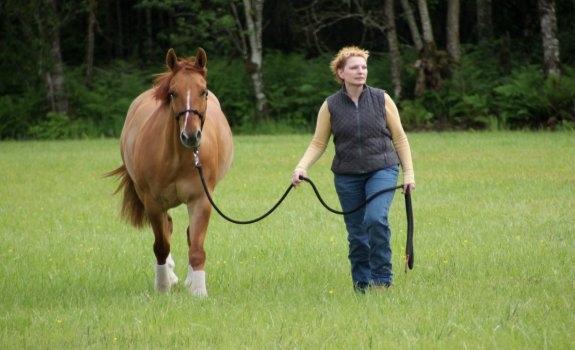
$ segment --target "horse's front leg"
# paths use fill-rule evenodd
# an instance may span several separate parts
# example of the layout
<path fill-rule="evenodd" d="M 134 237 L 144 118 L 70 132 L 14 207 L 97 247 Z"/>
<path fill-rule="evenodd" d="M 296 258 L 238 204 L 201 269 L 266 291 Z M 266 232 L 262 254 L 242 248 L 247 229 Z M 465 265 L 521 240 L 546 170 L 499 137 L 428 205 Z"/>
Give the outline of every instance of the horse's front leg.
<path fill-rule="evenodd" d="M 170 243 L 173 226 L 171 217 L 165 212 L 159 210 L 157 211 L 148 211 L 148 215 L 154 233 L 155 239 L 153 247 L 157 262 L 156 266 L 155 287 L 158 292 L 169 292 L 172 286 L 178 282 L 178 279 L 174 272 L 175 263 L 170 253 Z"/>
<path fill-rule="evenodd" d="M 193 295 L 205 297 L 207 293 L 205 273 L 204 269 L 205 265 L 206 255 L 204 249 L 204 242 L 209 222 L 211 212 L 211 208 L 210 204 L 206 198 L 202 198 L 194 203 L 188 204 L 188 211 L 190 220 L 190 224 L 187 231 L 189 250 L 189 262 L 188 273 L 185 284 Z"/>

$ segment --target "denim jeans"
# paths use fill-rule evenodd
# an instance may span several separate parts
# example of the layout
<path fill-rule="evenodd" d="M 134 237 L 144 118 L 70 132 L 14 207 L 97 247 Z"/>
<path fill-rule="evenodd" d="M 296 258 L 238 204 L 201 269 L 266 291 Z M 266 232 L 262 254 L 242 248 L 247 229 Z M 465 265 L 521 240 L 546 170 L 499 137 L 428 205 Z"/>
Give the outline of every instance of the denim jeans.
<path fill-rule="evenodd" d="M 363 208 L 351 214 L 344 216 L 348 236 L 349 248 L 349 258 L 351 265 L 351 274 L 354 285 L 377 284 L 377 285 L 391 283 L 393 279 L 391 258 L 392 254 L 390 245 L 391 233 L 388 221 L 388 212 L 394 196 L 394 191 L 389 191 L 375 198 Z M 348 211 L 357 207 L 373 194 L 385 188 L 395 186 L 400 168 L 396 165 L 391 167 L 360 175 L 347 175 L 335 174 L 334 180 L 336 189 L 343 211 Z"/>

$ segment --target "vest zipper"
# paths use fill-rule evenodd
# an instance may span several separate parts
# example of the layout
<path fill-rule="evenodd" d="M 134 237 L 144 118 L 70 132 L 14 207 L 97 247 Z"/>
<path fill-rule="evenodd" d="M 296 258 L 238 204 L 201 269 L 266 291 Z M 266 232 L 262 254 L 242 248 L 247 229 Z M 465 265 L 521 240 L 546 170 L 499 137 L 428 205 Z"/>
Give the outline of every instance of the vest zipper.
<path fill-rule="evenodd" d="M 356 113 L 356 117 L 357 133 L 359 149 L 359 157 L 360 165 L 363 161 L 362 138 L 359 111 L 359 99 L 357 104 L 353 103 L 355 104 Z M 363 166 L 360 170 L 361 173 L 365 173 L 364 172 Z"/>

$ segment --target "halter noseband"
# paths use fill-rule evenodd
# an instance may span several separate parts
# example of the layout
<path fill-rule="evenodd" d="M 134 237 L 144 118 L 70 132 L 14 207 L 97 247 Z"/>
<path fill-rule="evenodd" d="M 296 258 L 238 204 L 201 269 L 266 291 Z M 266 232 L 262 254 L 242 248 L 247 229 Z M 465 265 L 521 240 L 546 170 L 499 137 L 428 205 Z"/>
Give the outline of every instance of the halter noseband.
<path fill-rule="evenodd" d="M 180 112 L 175 115 L 176 120 L 177 120 L 183 115 L 187 113 L 191 113 L 197 115 L 200 119 L 201 123 L 201 127 L 203 130 L 203 126 L 205 121 L 205 112 L 202 113 L 195 109 L 187 109 Z"/>

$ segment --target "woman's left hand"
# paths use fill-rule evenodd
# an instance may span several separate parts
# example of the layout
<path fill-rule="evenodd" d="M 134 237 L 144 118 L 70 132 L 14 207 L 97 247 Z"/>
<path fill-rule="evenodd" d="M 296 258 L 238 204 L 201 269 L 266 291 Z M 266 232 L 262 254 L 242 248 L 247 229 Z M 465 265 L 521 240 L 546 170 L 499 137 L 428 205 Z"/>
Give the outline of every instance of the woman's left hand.
<path fill-rule="evenodd" d="M 403 192 L 401 193 L 412 193 L 415 189 L 415 183 L 408 183 L 403 185 Z"/>

